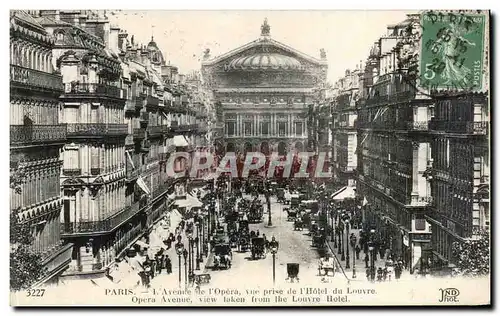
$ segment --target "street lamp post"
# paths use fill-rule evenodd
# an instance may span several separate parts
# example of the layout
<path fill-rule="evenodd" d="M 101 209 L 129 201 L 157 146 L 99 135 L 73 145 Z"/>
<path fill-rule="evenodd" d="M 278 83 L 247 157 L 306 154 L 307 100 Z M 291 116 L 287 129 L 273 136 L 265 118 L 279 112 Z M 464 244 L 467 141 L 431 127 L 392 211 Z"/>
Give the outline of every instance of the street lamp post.
<path fill-rule="evenodd" d="M 273 258 L 273 286 L 275 283 L 275 263 L 276 253 L 278 252 L 279 244 L 276 240 L 274 236 L 273 236 L 271 241 L 269 245 L 270 245 L 270 250 L 272 254 Z"/>
<path fill-rule="evenodd" d="M 355 247 L 357 239 L 353 232 L 352 234 L 351 232 L 350 241 L 353 251 L 353 271 L 352 278 L 356 278 L 356 268 L 355 270 L 356 265 L 355 260 L 356 260 L 356 256 Z"/>
<path fill-rule="evenodd" d="M 345 259 L 344 242 L 344 234 L 343 236 L 344 228 L 344 224 L 342 220 L 339 221 L 340 225 L 340 243 L 339 247 L 341 256 L 341 260 L 344 261 Z M 343 217 L 339 218 L 342 219 L 342 218 Z"/>
<path fill-rule="evenodd" d="M 333 205 L 331 203 L 329 207 L 331 222 L 331 243 L 332 241 L 334 243 L 334 247 L 336 247 L 335 232 L 334 215 Z"/>
<path fill-rule="evenodd" d="M 200 270 L 200 260 L 201 262 L 200 253 L 200 240 L 198 236 L 195 238 L 196 250 L 196 270 Z"/>
<path fill-rule="evenodd" d="M 194 245 L 195 247 L 195 239 L 192 238 L 191 245 L 191 250 L 190 248 L 191 256 L 191 269 L 189 273 L 189 280 L 191 283 L 194 279 L 195 260 Z"/>
<path fill-rule="evenodd" d="M 348 239 L 349 233 L 349 228 L 350 224 L 349 223 L 349 219 L 346 218 L 345 220 L 346 232 L 346 237 L 345 241 L 346 249 L 345 253 L 346 255 L 346 269 L 349 269 L 350 267 L 349 242 L 347 239 Z"/>
<path fill-rule="evenodd" d="M 189 232 L 188 235 L 188 272 L 190 276 L 193 268 L 192 261 L 193 253 L 192 255 L 193 249 L 193 241 L 192 232 Z"/>
<path fill-rule="evenodd" d="M 375 231 L 376 230 L 372 229 L 370 231 L 370 236 L 369 247 L 368 247 L 370 254 L 370 272 L 371 280 L 374 281 L 375 277 L 375 269 L 374 250 L 375 250 L 373 238 L 374 238 Z"/>
<path fill-rule="evenodd" d="M 183 252 L 182 253 L 182 254 L 184 257 L 184 283 L 187 287 L 188 271 L 187 261 L 188 253 L 188 252 L 185 248 Z"/>
<path fill-rule="evenodd" d="M 272 225 L 272 220 L 271 209 L 271 205 L 270 201 L 269 192 L 266 192 L 266 200 L 268 208 L 268 226 L 271 227 Z"/>
<path fill-rule="evenodd" d="M 179 272 L 179 287 L 181 287 L 181 277 L 182 273 L 181 262 L 181 256 L 183 255 L 184 251 L 184 247 L 182 243 L 177 243 L 175 247 L 176 252 L 178 256 Z"/>

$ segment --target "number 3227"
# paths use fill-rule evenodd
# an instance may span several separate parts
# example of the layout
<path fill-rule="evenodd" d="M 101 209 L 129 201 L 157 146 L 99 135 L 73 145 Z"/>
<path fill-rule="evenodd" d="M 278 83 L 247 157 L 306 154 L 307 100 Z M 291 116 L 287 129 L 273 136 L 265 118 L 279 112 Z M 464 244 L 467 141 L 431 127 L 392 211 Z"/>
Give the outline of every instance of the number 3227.
<path fill-rule="evenodd" d="M 27 292 L 27 296 L 30 297 L 43 297 L 45 292 L 45 289 L 28 289 Z"/>

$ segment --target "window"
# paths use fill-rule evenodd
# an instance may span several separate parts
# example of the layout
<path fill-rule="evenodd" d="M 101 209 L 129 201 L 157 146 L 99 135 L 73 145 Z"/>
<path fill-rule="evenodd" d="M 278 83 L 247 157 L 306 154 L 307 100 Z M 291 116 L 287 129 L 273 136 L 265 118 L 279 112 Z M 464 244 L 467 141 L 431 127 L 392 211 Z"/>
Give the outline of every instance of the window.
<path fill-rule="evenodd" d="M 302 122 L 296 122 L 295 125 L 295 135 L 298 136 L 302 136 L 303 132 L 303 127 Z"/>
<path fill-rule="evenodd" d="M 286 136 L 287 132 L 287 123 L 285 122 L 279 122 L 278 125 L 278 132 L 279 136 Z"/>
<path fill-rule="evenodd" d="M 64 154 L 64 169 L 79 169 L 79 152 L 78 148 L 66 148 Z"/>
<path fill-rule="evenodd" d="M 261 125 L 261 134 L 265 136 L 269 135 L 269 131 L 270 123 L 268 122 L 262 122 Z"/>
<path fill-rule="evenodd" d="M 227 122 L 226 125 L 226 134 L 229 136 L 234 136 L 235 134 L 235 122 Z"/>
<path fill-rule="evenodd" d="M 252 134 L 252 123 L 250 122 L 244 122 L 244 132 L 245 136 L 251 136 Z"/>

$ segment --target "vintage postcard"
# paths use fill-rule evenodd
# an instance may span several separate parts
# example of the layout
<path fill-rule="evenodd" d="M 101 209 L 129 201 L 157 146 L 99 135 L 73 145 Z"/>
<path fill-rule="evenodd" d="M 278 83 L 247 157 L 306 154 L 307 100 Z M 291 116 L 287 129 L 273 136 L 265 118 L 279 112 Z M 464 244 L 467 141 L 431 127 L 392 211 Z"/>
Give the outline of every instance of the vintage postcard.
<path fill-rule="evenodd" d="M 329 306 L 490 305 L 490 62 L 489 11 L 198 11 L 56 10 L 10 10 L 10 304 L 16 306 Z"/>

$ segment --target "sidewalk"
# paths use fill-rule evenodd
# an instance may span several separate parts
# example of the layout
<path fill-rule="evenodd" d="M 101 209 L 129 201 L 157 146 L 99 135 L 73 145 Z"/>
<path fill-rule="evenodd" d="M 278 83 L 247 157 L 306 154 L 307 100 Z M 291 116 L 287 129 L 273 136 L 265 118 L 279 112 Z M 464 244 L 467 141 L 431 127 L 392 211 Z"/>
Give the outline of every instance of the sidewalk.
<path fill-rule="evenodd" d="M 344 232 L 344 238 L 342 246 L 344 252 L 344 256 L 346 260 L 342 260 L 342 256 L 339 252 L 339 243 L 338 236 L 335 237 L 337 242 L 336 245 L 331 239 L 331 234 L 327 238 L 327 245 L 328 247 L 335 257 L 340 266 L 343 273 L 349 280 L 367 280 L 366 272 L 367 268 L 365 262 L 365 253 L 360 243 L 359 229 L 350 229 L 349 234 L 353 233 L 356 237 L 356 243 L 361 249 L 359 254 L 359 258 L 353 259 L 356 255 L 354 250 L 349 241 L 345 229 Z M 381 259 L 380 254 L 377 254 L 374 264 L 376 272 L 379 267 L 384 268 L 386 261 L 385 257 Z M 347 252 L 346 243 L 349 243 L 349 268 L 346 268 Z M 406 274 L 410 275 L 408 271 L 403 269 L 401 276 L 401 278 L 407 278 Z M 355 268 L 355 278 L 353 274 L 353 268 Z M 371 261 L 368 261 L 368 268 L 371 264 Z M 391 278 L 394 279 L 394 271 Z"/>
<path fill-rule="evenodd" d="M 185 260 L 183 256 L 181 256 L 180 265 L 180 277 L 181 281 L 179 285 L 179 258 L 176 252 L 175 247 L 175 243 L 173 243 L 171 248 L 163 252 L 171 258 L 172 268 L 172 274 L 167 274 L 166 270 L 163 270 L 161 274 L 156 275 L 151 279 L 150 286 L 153 287 L 179 287 L 177 286 L 186 287 L 186 267 L 189 271 L 189 261 L 185 265 Z M 195 275 L 201 274 L 205 273 L 205 266 L 207 262 L 207 258 L 203 256 L 203 261 L 199 263 L 199 270 L 196 270 L 196 265 L 197 249 L 196 244 L 194 244 L 193 251 L 194 260 L 191 260 L 194 262 L 193 271 Z M 188 246 L 188 239 L 184 229 L 180 234 L 182 237 L 181 243 L 183 243 L 186 250 Z M 196 226 L 195 224 L 193 232 L 193 236 L 197 236 Z M 190 260 L 189 259 L 189 256 L 185 259 Z M 201 254 L 201 247 L 200 249 L 200 256 Z"/>

